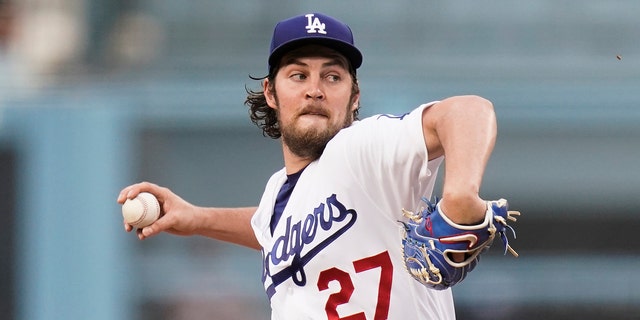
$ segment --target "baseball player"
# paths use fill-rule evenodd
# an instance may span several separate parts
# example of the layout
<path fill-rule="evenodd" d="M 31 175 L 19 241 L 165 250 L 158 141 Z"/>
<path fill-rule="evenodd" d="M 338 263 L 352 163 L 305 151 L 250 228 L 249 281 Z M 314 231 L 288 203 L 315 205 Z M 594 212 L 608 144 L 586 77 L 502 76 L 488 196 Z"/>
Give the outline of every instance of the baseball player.
<path fill-rule="evenodd" d="M 355 47 L 351 30 L 347 25 L 327 15 L 310 13 L 283 20 L 275 26 L 268 61 L 269 69 L 260 90 L 248 92 L 247 104 L 253 121 L 270 137 L 281 139 L 285 166 L 269 178 L 258 208 L 205 208 L 192 205 L 166 188 L 144 182 L 125 187 L 118 196 L 119 204 L 143 191 L 155 193 L 162 207 L 162 217 L 153 224 L 137 231 L 138 238 L 144 239 L 162 232 L 184 235 L 201 235 L 261 250 L 263 264 L 262 281 L 272 309 L 272 319 L 455 319 L 455 311 L 450 287 L 463 279 L 477 263 L 478 256 L 497 234 L 505 241 L 506 220 L 514 220 L 506 208 L 506 201 L 486 201 L 478 197 L 484 170 L 493 148 L 497 130 L 493 106 L 489 101 L 477 96 L 459 96 L 424 104 L 401 115 L 382 114 L 359 120 L 360 94 L 356 73 L 363 60 L 361 52 Z M 446 155 L 446 165 L 443 192 L 440 202 L 430 201 L 438 169 Z M 125 224 L 125 231 L 132 231 L 132 226 Z"/>

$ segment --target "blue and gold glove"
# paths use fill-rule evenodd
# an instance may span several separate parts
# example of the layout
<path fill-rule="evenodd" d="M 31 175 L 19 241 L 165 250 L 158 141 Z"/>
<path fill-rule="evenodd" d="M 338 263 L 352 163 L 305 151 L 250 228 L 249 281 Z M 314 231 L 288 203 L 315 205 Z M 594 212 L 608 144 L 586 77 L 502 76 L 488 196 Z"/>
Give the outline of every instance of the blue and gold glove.
<path fill-rule="evenodd" d="M 516 217 L 521 214 L 517 211 L 508 211 L 508 204 L 506 200 L 488 201 L 486 214 L 483 222 L 476 225 L 459 225 L 448 219 L 442 212 L 437 199 L 433 203 L 426 199 L 422 200 L 428 205 L 417 214 L 403 209 L 403 214 L 408 218 L 408 222 L 401 222 L 404 226 L 404 236 L 402 240 L 405 266 L 408 272 L 418 281 L 430 288 L 440 290 L 448 288 L 462 281 L 476 266 L 479 261 L 480 254 L 489 249 L 496 235 L 499 235 L 503 243 L 505 255 L 507 251 L 517 257 L 518 255 L 509 245 L 506 230 L 510 230 L 515 238 L 515 232 L 512 227 L 508 225 L 507 221 L 516 221 Z M 459 257 L 464 256 L 464 260 L 457 262 L 453 260 L 453 254 Z"/>

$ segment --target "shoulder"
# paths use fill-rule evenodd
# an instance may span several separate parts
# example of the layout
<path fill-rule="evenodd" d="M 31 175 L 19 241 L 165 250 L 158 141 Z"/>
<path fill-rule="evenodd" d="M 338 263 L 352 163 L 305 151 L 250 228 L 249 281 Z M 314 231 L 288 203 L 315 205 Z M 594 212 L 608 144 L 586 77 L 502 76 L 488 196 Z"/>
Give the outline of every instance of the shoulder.
<path fill-rule="evenodd" d="M 398 113 L 376 114 L 355 122 L 349 127 L 342 130 L 335 138 L 339 139 L 350 140 L 355 139 L 355 141 L 348 141 L 361 143 L 367 141 L 383 141 L 396 135 L 401 139 L 411 136 L 417 135 L 421 136 L 423 111 L 428 108 L 440 102 L 435 101 L 423 104 L 405 113 Z"/>
<path fill-rule="evenodd" d="M 334 161 L 341 164 L 351 164 L 353 168 L 379 168 L 407 164 L 409 159 L 428 159 L 422 126 L 422 119 L 423 111 L 437 102 L 430 102 L 419 106 L 404 114 L 378 114 L 353 123 L 350 127 L 343 129 L 329 142 L 321 158 Z"/>
<path fill-rule="evenodd" d="M 424 110 L 440 103 L 442 101 L 434 101 L 422 104 L 415 108 L 404 113 L 393 113 L 379 114 L 371 116 L 363 120 L 364 121 L 392 122 L 399 120 L 403 120 L 404 121 L 416 118 L 418 119 L 421 118 L 422 113 Z"/>

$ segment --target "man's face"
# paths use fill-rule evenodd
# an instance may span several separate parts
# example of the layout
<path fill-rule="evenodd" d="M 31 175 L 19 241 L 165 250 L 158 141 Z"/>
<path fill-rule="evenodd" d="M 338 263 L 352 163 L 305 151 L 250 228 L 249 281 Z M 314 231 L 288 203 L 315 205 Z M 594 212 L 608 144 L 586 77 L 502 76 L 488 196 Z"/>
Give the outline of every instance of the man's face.
<path fill-rule="evenodd" d="M 358 106 L 359 94 L 352 95 L 352 78 L 349 72 L 347 60 L 335 51 L 321 46 L 306 46 L 286 54 L 281 60 L 280 68 L 275 78 L 275 92 L 270 91 L 266 80 L 264 88 L 269 106 L 276 110 L 284 144 L 296 155 L 303 158 L 316 159 L 321 155 L 326 145 L 341 129 L 350 125 L 353 121 L 353 112 Z"/>

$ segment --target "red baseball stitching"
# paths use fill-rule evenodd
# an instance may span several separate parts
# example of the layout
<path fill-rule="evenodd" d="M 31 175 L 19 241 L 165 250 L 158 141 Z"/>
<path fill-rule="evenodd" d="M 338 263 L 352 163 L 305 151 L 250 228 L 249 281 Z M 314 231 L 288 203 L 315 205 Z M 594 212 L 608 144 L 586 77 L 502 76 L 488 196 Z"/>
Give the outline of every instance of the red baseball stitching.
<path fill-rule="evenodd" d="M 138 197 L 135 198 L 138 199 L 143 205 L 144 210 L 140 218 L 135 221 L 132 225 L 136 225 L 143 221 L 147 215 L 148 209 L 148 205 L 146 201 L 143 197 L 138 196 Z"/>
<path fill-rule="evenodd" d="M 160 207 L 159 203 L 153 194 L 147 193 L 140 193 L 135 199 L 139 200 L 143 206 L 143 211 L 139 219 L 131 223 L 130 224 L 137 227 L 137 225 L 144 221 L 148 215 L 149 211 L 149 206 L 150 204 L 146 198 L 148 196 L 153 197 L 153 199 L 155 203 L 155 207 L 158 213 L 158 218 L 160 214 Z M 150 221 L 153 223 L 156 220 L 154 218 L 154 221 Z"/>

